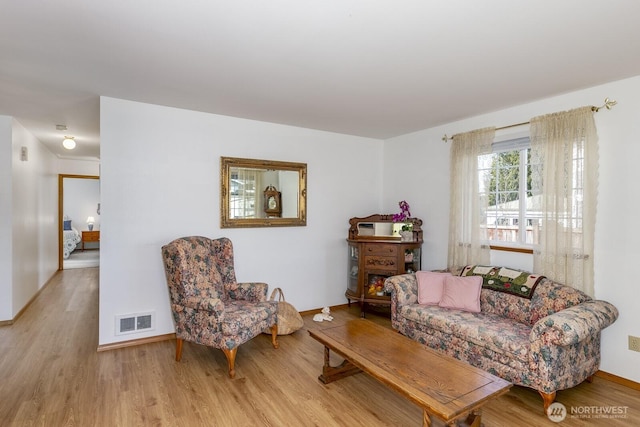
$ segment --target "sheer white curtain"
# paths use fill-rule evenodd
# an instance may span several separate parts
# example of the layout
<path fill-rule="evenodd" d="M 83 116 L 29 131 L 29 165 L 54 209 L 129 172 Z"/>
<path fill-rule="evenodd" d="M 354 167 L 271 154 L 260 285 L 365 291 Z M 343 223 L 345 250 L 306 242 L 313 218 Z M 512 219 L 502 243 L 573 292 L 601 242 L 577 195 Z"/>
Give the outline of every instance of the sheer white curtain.
<path fill-rule="evenodd" d="M 491 153 L 491 145 L 495 136 L 495 127 L 454 135 L 451 149 L 451 173 L 449 245 L 448 252 L 448 268 L 460 268 L 470 264 L 483 264 L 487 265 L 490 261 L 490 250 L 487 238 L 486 217 L 487 202 L 486 191 L 486 183 L 480 179 L 478 169 L 479 155 Z"/>
<path fill-rule="evenodd" d="M 591 107 L 584 107 L 578 109 L 536 117 L 531 120 L 531 153 L 533 166 L 532 177 L 532 192 L 541 197 L 541 220 L 539 226 L 539 247 L 534 250 L 534 271 L 550 278 L 574 287 L 592 296 L 594 291 L 593 264 L 593 250 L 597 194 L 598 152 L 598 137 Z"/>

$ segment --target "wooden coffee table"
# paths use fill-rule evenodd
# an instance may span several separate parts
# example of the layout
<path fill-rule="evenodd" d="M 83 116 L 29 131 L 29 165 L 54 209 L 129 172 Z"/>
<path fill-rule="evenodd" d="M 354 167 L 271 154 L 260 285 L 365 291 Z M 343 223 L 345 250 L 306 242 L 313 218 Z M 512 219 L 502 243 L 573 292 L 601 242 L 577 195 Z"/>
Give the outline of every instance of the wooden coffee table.
<path fill-rule="evenodd" d="M 323 371 L 319 378 L 324 384 L 361 372 L 365 372 L 423 408 L 423 426 L 430 426 L 432 415 L 441 419 L 450 426 L 466 417 L 464 421 L 471 426 L 480 426 L 481 416 L 480 409 L 486 402 L 507 392 L 512 384 L 500 378 L 446 355 L 441 354 L 388 328 L 379 325 L 365 319 L 355 319 L 338 326 L 315 330 L 308 330 L 310 335 L 325 346 Z M 345 359 L 339 366 L 330 366 L 330 349 Z"/>

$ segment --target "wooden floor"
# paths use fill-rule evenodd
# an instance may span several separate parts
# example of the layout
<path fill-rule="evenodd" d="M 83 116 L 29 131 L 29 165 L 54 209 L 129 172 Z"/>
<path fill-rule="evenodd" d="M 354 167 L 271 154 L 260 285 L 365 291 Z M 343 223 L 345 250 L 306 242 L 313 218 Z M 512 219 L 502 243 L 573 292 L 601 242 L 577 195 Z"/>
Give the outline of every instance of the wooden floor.
<path fill-rule="evenodd" d="M 421 410 L 365 374 L 358 374 L 324 386 L 318 379 L 323 363 L 323 346 L 307 334 L 307 329 L 331 326 L 359 315 L 359 309 L 334 311 L 335 320 L 331 324 L 313 322 L 310 316 L 305 316 L 305 328 L 289 336 L 280 337 L 280 349 L 272 349 L 268 335 L 261 336 L 241 346 L 236 359 L 236 380 L 228 379 L 225 358 L 222 351 L 185 343 L 182 362 L 174 362 L 174 341 L 167 341 L 98 353 L 98 267 L 60 271 L 20 318 L 12 325 L 0 327 L 0 425 L 5 426 L 379 426 L 420 426 L 422 417 Z M 597 377 L 592 384 L 585 383 L 571 390 L 558 392 L 557 400 L 569 408 L 594 408 L 627 407 L 625 418 L 569 418 L 558 424 L 551 422 L 542 411 L 542 401 L 537 392 L 521 387 L 513 387 L 510 392 L 486 405 L 483 414 L 484 426 L 625 426 L 640 425 L 640 392 Z M 389 327 L 388 318 L 371 314 L 367 318 Z"/>

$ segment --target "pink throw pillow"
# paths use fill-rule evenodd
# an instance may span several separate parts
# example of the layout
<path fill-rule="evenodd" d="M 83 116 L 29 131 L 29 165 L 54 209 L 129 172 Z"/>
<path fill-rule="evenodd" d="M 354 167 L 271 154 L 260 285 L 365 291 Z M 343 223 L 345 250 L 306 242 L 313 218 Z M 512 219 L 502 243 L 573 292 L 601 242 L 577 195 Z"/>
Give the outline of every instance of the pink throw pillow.
<path fill-rule="evenodd" d="M 470 312 L 480 312 L 480 296 L 483 280 L 481 276 L 468 276 L 464 277 L 456 276 L 445 277 L 442 299 L 438 305 L 445 308 L 452 308 Z"/>
<path fill-rule="evenodd" d="M 446 272 L 416 271 L 416 277 L 418 285 L 418 304 L 434 305 L 438 305 L 442 297 L 443 293 L 445 277 L 451 276 L 451 273 Z"/>

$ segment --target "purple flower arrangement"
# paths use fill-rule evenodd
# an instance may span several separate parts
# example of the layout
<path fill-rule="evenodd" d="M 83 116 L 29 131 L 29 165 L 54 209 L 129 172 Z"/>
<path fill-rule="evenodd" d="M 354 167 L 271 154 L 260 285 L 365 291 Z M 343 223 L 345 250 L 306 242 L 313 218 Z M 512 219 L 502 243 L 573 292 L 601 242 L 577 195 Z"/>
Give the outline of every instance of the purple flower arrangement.
<path fill-rule="evenodd" d="M 410 208 L 409 203 L 404 200 L 399 202 L 400 211 L 401 212 L 397 214 L 393 214 L 393 222 L 403 222 L 410 218 L 411 214 L 409 210 Z"/>

